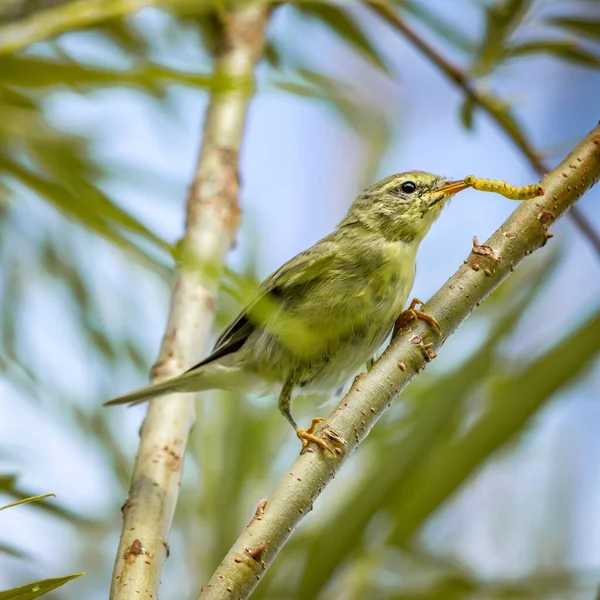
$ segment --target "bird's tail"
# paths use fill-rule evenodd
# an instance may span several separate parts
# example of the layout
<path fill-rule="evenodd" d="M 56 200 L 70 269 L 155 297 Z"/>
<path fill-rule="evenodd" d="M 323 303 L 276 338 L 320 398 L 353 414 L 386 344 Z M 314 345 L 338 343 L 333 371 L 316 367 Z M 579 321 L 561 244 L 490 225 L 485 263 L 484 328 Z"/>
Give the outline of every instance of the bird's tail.
<path fill-rule="evenodd" d="M 128 404 L 133 405 L 147 401 L 155 397 L 166 395 L 171 393 L 194 392 L 204 390 L 212 387 L 208 381 L 204 381 L 201 370 L 193 370 L 178 376 L 159 383 L 154 383 L 129 393 L 114 398 L 104 403 L 103 406 L 109 406 L 123 404 Z"/>

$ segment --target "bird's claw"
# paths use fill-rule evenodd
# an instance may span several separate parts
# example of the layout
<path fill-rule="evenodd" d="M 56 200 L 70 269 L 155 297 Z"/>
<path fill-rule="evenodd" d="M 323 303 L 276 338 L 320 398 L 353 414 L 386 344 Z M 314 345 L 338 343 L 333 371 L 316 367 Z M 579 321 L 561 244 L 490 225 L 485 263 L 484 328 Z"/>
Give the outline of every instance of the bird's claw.
<path fill-rule="evenodd" d="M 296 428 L 296 434 L 302 443 L 302 451 L 304 451 L 309 445 L 312 442 L 319 446 L 319 447 L 335 456 L 336 452 L 333 448 L 322 439 L 314 435 L 317 427 L 320 423 L 324 423 L 327 427 L 328 423 L 326 419 L 316 417 L 318 418 L 313 418 L 311 425 L 308 429 Z M 336 434 L 333 436 L 329 436 L 333 439 L 342 439 Z M 327 431 L 334 433 L 332 429 Z"/>
<path fill-rule="evenodd" d="M 410 325 L 412 321 L 424 320 L 441 332 L 441 327 L 435 318 L 431 315 L 425 312 L 415 309 L 419 304 L 421 307 L 425 304 L 417 298 L 414 298 L 407 309 L 401 313 L 395 323 L 393 337 L 395 337 L 399 331 Z"/>

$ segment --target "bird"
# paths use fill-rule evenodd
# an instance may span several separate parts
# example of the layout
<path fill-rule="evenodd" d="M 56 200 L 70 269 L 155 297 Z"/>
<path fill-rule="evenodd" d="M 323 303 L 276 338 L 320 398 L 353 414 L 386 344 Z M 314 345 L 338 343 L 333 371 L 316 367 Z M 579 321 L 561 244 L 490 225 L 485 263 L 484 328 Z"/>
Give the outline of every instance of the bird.
<path fill-rule="evenodd" d="M 388 336 L 398 319 L 423 319 L 437 326 L 437 322 L 428 314 L 415 310 L 418 300 L 414 300 L 407 310 L 403 310 L 414 282 L 418 248 L 445 205 L 456 193 L 469 187 L 463 180 L 453 181 L 438 175 L 416 170 L 391 175 L 368 187 L 357 196 L 345 216 L 332 232 L 288 261 L 260 284 L 257 294 L 240 314 L 220 334 L 209 356 L 180 375 L 111 399 L 105 405 L 134 404 L 172 393 L 196 392 L 213 389 L 251 392 L 263 395 L 278 394 L 278 409 L 294 429 L 304 449 L 312 442 L 325 450 L 333 451 L 330 445 L 315 434 L 316 427 L 326 419 L 316 417 L 307 430 L 299 427 L 292 415 L 292 397 L 303 391 L 333 392 L 341 387 L 369 361 Z"/>

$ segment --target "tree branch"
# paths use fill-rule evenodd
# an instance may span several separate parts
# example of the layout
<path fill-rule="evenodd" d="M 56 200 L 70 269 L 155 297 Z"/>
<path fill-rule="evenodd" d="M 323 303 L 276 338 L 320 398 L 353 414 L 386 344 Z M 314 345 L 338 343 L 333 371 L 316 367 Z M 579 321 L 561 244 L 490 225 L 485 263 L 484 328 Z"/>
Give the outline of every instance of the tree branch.
<path fill-rule="evenodd" d="M 441 327 L 442 334 L 421 322 L 412 332 L 397 337 L 369 372 L 356 377 L 351 389 L 328 418 L 330 427 L 347 440 L 344 453 L 334 457 L 322 452 L 308 452 L 298 457 L 266 501 L 261 502 L 254 517 L 234 544 L 207 585 L 201 591 L 199 600 L 212 600 L 224 598 L 246 599 L 304 516 L 312 509 L 313 503 L 334 476 L 336 471 L 357 447 L 389 405 L 434 356 L 435 352 L 460 324 L 512 271 L 525 257 L 544 245 L 549 237 L 548 228 L 569 209 L 600 177 L 600 126 L 597 126 L 555 170 L 544 177 L 542 182 L 546 191 L 543 197 L 522 203 L 484 245 L 475 248 L 461 267 L 431 299 L 423 309 L 436 318 Z M 432 346 L 426 348 L 425 341 L 431 342 Z"/>
<path fill-rule="evenodd" d="M 250 96 L 247 90 L 232 86 L 212 95 L 205 120 L 203 142 L 195 177 L 188 196 L 186 230 L 178 248 L 186 260 L 181 262 L 172 295 L 171 309 L 158 360 L 153 369 L 153 378 L 159 380 L 178 375 L 197 360 L 210 334 L 214 310 L 214 300 L 224 255 L 232 244 L 238 224 L 238 158 Z M 162 566 L 168 552 L 167 538 L 177 500 L 187 439 L 195 418 L 193 395 L 175 395 L 150 403 L 142 428 L 140 444 L 128 497 L 123 509 L 123 527 L 114 568 L 110 599 L 157 598 Z M 222 15 L 222 37 L 213 62 L 215 72 L 237 81 L 251 77 L 263 50 L 269 10 L 263 3 L 246 3 L 237 11 Z"/>
<path fill-rule="evenodd" d="M 391 7 L 383 3 L 372 1 L 368 3 L 371 10 L 377 14 L 398 31 L 416 47 L 451 80 L 462 89 L 468 100 L 485 111 L 505 133 L 527 159 L 541 177 L 550 170 L 518 126 L 517 127 L 512 119 L 507 119 L 505 104 L 480 92 L 475 88 L 466 74 L 448 61 L 401 19 Z M 600 236 L 577 207 L 573 207 L 570 214 L 573 221 L 600 255 Z"/>
<path fill-rule="evenodd" d="M 42 10 L 39 10 L 12 23 L 0 27 L 0 55 L 12 53 L 21 50 L 34 43 L 52 38 L 64 33 L 91 26 L 102 21 L 135 12 L 145 7 L 163 3 L 159 0 L 75 0 Z"/>

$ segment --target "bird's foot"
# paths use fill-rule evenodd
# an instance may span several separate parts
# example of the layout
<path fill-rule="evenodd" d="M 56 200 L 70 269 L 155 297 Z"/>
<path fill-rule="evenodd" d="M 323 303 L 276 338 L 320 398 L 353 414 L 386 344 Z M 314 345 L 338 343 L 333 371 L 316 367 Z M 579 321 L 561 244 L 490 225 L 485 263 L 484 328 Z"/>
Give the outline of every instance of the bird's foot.
<path fill-rule="evenodd" d="M 433 326 L 441 332 L 441 327 L 435 318 L 431 315 L 425 312 L 415 309 L 419 304 L 421 307 L 425 304 L 417 298 L 414 298 L 407 309 L 400 314 L 394 325 L 393 338 L 403 329 L 409 325 L 414 321 L 423 320 Z"/>
<path fill-rule="evenodd" d="M 302 443 L 302 452 L 308 447 L 311 442 L 313 442 L 321 448 L 329 452 L 334 455 L 337 454 L 335 450 L 321 438 L 314 435 L 317 427 L 319 424 L 324 423 L 326 427 L 328 424 L 327 420 L 323 418 L 313 418 L 311 425 L 308 429 L 303 429 L 299 427 L 296 428 L 296 434 Z M 337 441 L 341 441 L 341 438 L 331 430 L 327 429 L 330 439 Z"/>

